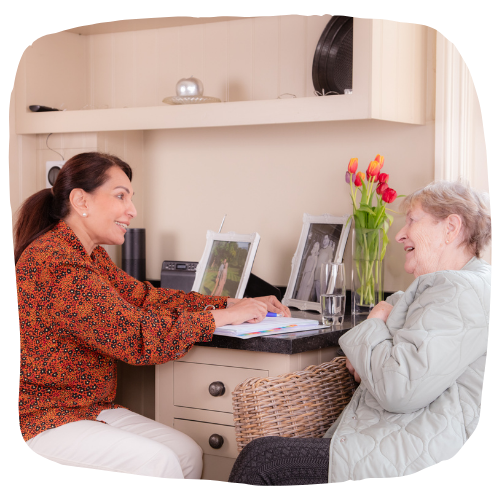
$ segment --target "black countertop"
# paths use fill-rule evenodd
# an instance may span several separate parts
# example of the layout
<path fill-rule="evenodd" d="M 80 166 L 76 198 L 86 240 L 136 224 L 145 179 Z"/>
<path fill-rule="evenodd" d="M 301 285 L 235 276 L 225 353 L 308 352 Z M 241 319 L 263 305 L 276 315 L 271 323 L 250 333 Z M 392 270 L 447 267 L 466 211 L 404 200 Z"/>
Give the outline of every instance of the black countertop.
<path fill-rule="evenodd" d="M 214 335 L 212 342 L 199 342 L 194 345 L 200 346 L 273 353 L 288 354 L 295 354 L 323 348 L 338 346 L 338 340 L 342 334 L 352 328 L 350 316 L 345 316 L 342 327 L 329 327 L 329 328 L 284 334 L 278 334 L 247 339 L 242 339 L 224 336 Z M 292 316 L 298 318 L 317 319 L 321 324 L 321 313 L 301 311 L 291 308 Z"/>

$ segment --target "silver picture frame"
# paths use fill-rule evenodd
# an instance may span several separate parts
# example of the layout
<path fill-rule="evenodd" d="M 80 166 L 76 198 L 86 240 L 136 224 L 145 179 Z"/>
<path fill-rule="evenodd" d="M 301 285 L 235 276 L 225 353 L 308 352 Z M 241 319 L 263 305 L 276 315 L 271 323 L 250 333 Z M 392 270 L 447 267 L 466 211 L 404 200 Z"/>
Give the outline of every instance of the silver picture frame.
<path fill-rule="evenodd" d="M 240 234 L 233 232 L 219 233 L 209 230 L 207 232 L 205 249 L 197 267 L 192 290 L 205 295 L 222 296 L 228 296 L 232 298 L 243 298 L 260 240 L 260 235 L 256 233 L 248 234 Z"/>
<path fill-rule="evenodd" d="M 290 307 L 295 307 L 301 310 L 312 310 L 321 312 L 321 306 L 319 300 L 319 276 L 316 280 L 322 262 L 342 262 L 351 223 L 350 215 L 337 216 L 326 214 L 318 216 L 304 214 L 302 230 L 296 251 L 292 259 L 290 278 L 282 303 Z"/>

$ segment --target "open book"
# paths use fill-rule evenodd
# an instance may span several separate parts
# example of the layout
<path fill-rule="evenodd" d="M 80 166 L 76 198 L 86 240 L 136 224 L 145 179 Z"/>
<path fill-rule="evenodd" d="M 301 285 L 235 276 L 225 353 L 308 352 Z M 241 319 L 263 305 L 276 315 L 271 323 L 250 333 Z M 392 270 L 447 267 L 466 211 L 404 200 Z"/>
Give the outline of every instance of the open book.
<path fill-rule="evenodd" d="M 327 328 L 327 326 L 321 324 L 316 320 L 312 319 L 273 317 L 266 317 L 262 322 L 253 324 L 251 323 L 244 323 L 240 325 L 228 325 L 216 328 L 214 334 L 219 335 L 244 339 L 270 335 L 309 330 Z"/>

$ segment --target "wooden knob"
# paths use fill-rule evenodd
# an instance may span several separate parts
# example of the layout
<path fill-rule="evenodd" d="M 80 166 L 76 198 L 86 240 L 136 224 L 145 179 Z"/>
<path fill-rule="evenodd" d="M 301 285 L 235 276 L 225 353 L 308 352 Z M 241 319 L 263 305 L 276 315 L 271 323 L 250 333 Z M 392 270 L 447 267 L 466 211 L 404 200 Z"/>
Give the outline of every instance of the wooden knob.
<path fill-rule="evenodd" d="M 224 442 L 224 438 L 220 435 L 216 434 L 212 434 L 209 439 L 209 444 L 212 448 L 216 449 L 220 449 L 223 446 Z"/>
<path fill-rule="evenodd" d="M 222 396 L 225 392 L 225 387 L 223 383 L 219 381 L 214 381 L 216 382 L 212 382 L 209 386 L 209 392 L 213 397 L 217 397 Z"/>

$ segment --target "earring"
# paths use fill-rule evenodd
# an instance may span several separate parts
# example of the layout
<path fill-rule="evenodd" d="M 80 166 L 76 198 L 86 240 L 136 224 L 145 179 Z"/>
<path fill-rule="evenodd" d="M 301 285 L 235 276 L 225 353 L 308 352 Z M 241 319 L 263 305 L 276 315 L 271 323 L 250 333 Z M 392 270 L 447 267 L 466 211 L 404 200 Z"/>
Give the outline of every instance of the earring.
<path fill-rule="evenodd" d="M 450 243 L 448 242 L 450 241 L 446 240 L 446 244 Z"/>
<path fill-rule="evenodd" d="M 87 217 L 87 214 L 85 213 L 82 214 L 83 217 Z"/>

